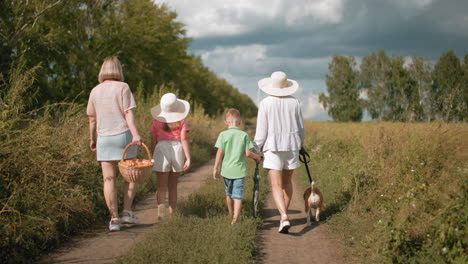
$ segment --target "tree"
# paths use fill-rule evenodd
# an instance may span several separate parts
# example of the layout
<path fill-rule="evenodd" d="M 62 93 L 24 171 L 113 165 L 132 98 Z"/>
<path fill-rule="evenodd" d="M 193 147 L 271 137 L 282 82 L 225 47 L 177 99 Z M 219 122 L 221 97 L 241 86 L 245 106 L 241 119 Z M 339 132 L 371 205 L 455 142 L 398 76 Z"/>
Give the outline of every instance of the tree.
<path fill-rule="evenodd" d="M 358 77 L 358 73 L 355 69 L 356 65 L 354 57 L 348 57 L 335 55 L 328 67 L 330 74 L 326 74 L 326 81 L 328 96 L 322 93 L 319 97 L 319 102 L 324 106 L 331 117 L 336 121 L 344 122 L 353 121 L 360 121 L 362 118 L 362 111 L 361 102 L 359 98 Z"/>
<path fill-rule="evenodd" d="M 382 49 L 378 54 L 373 53 L 372 55 L 363 58 L 361 65 L 360 82 L 363 90 L 367 91 L 368 99 L 366 106 L 373 119 L 384 120 L 407 120 L 407 110 L 410 104 L 409 98 L 411 97 L 411 88 L 409 84 L 409 77 L 408 73 L 404 67 L 404 59 L 400 56 L 389 58 Z"/>
<path fill-rule="evenodd" d="M 416 121 L 420 121 L 425 120 L 429 121 L 434 119 L 434 109 L 430 108 L 433 104 L 432 99 L 433 97 L 431 93 L 432 77 L 431 79 L 432 65 L 430 62 L 419 56 L 413 56 L 408 66 L 408 72 L 410 80 L 411 90 L 411 95 L 409 108 L 407 110 L 409 114 L 409 121 L 415 120 Z"/>
<path fill-rule="evenodd" d="M 463 82 L 463 70 L 458 57 L 450 50 L 443 54 L 435 65 L 433 72 L 433 81 L 432 91 L 434 98 L 434 107 L 437 112 L 438 119 L 450 121 L 462 120 L 464 112 L 467 111 L 467 106 L 464 101 L 463 91 L 464 87 Z"/>

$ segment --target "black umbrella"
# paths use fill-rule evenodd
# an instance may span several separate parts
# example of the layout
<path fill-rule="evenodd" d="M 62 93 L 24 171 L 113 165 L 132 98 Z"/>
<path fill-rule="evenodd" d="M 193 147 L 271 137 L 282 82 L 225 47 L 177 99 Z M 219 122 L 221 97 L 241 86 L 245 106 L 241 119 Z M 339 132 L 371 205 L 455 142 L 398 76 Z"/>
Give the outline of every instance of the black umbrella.
<path fill-rule="evenodd" d="M 258 213 L 258 209 L 259 191 L 259 181 L 260 177 L 259 172 L 259 165 L 257 162 L 253 179 L 254 180 L 253 195 L 253 216 L 256 217 L 257 217 Z"/>

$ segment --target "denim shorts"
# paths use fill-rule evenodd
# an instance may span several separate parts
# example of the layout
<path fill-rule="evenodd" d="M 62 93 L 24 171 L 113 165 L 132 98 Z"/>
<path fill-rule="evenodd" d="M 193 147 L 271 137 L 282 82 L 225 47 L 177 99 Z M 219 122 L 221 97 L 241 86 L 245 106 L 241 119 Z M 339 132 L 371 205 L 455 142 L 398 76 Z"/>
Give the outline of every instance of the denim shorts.
<path fill-rule="evenodd" d="M 226 196 L 232 198 L 230 199 L 238 200 L 242 200 L 243 198 L 243 188 L 245 180 L 245 176 L 244 178 L 232 179 L 224 178 Z"/>
<path fill-rule="evenodd" d="M 130 131 L 127 131 L 120 134 L 109 136 L 98 136 L 97 141 L 97 152 L 96 150 L 97 157 L 97 161 L 117 161 L 122 159 L 123 152 L 125 148 L 132 140 L 132 135 Z M 127 151 L 124 159 L 129 159 L 136 158 L 138 149 L 136 145 L 131 145 Z"/>

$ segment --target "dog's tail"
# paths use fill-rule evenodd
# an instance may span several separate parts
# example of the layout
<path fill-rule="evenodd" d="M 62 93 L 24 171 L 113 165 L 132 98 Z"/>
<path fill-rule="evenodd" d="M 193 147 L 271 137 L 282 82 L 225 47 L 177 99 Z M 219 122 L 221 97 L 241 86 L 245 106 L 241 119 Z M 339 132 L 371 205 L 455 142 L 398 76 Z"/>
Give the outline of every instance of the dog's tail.
<path fill-rule="evenodd" d="M 312 192 L 316 192 L 316 188 L 315 183 L 313 180 L 311 183 L 311 188 Z"/>

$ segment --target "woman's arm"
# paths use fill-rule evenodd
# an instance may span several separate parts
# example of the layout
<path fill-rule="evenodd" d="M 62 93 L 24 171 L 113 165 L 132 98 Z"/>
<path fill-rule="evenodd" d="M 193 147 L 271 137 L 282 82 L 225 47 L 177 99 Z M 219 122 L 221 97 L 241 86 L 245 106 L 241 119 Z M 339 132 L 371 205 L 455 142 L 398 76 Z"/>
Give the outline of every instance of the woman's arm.
<path fill-rule="evenodd" d="M 187 138 L 187 131 L 183 129 L 181 132 L 181 141 L 183 149 L 186 159 L 183 170 L 186 171 L 190 168 L 191 162 L 190 150 L 189 145 Z"/>
<path fill-rule="evenodd" d="M 95 151 L 96 149 L 96 141 L 97 137 L 96 132 L 96 118 L 93 116 L 88 116 L 89 118 L 89 128 L 90 138 L 90 142 L 89 146 L 92 151 Z"/>
<path fill-rule="evenodd" d="M 142 141 L 142 139 L 138 132 L 135 122 L 133 111 L 131 109 L 124 112 L 125 114 L 125 118 L 129 127 L 130 130 L 133 137 L 132 143 L 137 145 L 141 145 Z"/>
<path fill-rule="evenodd" d="M 213 172 L 213 179 L 218 180 L 220 175 L 220 166 L 223 155 L 223 149 L 220 148 L 219 147 L 216 155 L 214 167 Z"/>
<path fill-rule="evenodd" d="M 253 142 L 255 149 L 256 152 L 262 152 L 263 150 L 264 145 L 268 135 L 268 123 L 266 114 L 267 114 L 264 108 L 262 103 L 260 103 L 260 104 L 257 117 L 256 132 Z"/>

